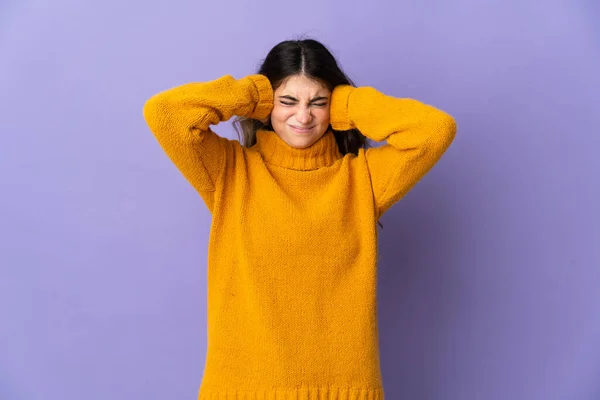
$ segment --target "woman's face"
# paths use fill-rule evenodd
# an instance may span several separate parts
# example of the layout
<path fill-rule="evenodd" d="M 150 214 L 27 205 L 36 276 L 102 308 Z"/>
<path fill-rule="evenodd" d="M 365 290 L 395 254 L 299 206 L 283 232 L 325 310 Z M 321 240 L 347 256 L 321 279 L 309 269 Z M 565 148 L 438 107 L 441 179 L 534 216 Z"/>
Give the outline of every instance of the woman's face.
<path fill-rule="evenodd" d="M 295 75 L 286 79 L 274 92 L 274 103 L 270 118 L 272 127 L 279 137 L 289 145 L 296 148 L 305 148 L 313 144 L 326 132 L 330 122 L 330 105 L 331 91 L 324 85 L 301 75 Z"/>

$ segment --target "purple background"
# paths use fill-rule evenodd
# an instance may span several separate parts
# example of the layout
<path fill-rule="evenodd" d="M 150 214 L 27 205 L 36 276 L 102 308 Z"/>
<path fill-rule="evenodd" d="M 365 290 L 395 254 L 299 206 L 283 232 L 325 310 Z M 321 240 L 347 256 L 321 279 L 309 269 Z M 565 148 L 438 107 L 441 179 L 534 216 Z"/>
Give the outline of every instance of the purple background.
<path fill-rule="evenodd" d="M 305 33 L 326 43 L 359 86 L 373 86 L 390 95 L 416 98 L 450 112 L 458 121 L 458 137 L 440 163 L 382 219 L 379 306 L 382 364 L 386 399 L 582 400 L 600 399 L 600 162 L 597 151 L 600 144 L 600 8 L 597 1 L 312 1 L 295 2 L 205 1 L 3 1 L 0 7 L 0 227 L 0 400 L 195 399 L 201 378 L 206 344 L 206 255 L 211 216 L 200 198 L 169 161 L 145 125 L 141 108 L 151 94 L 185 82 L 211 80 L 228 73 L 239 78 L 253 72 L 273 44 Z M 236 139 L 230 124 L 218 125 L 217 133 Z"/>

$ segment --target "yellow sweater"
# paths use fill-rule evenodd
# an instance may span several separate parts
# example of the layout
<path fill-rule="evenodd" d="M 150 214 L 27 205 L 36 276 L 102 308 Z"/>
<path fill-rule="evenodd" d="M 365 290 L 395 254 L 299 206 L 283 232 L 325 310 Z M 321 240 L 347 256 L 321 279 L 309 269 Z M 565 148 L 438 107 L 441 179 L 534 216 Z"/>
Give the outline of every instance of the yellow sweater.
<path fill-rule="evenodd" d="M 257 144 L 249 149 L 216 134 L 208 127 L 237 115 L 260 119 L 269 115 L 273 104 L 273 92 L 267 77 L 257 74 L 238 79 L 226 75 L 213 81 L 188 83 L 156 94 L 144 104 L 144 119 L 167 155 L 198 192 L 213 215 L 208 246 L 207 351 L 198 398 L 202 400 L 284 400 L 384 400 L 380 367 L 377 316 L 377 219 L 412 188 L 434 165 L 450 145 L 456 133 L 455 120 L 446 113 L 416 100 L 391 97 L 369 87 L 338 86 L 333 90 L 330 111 L 332 128 L 339 130 L 357 128 L 366 136 L 376 141 L 386 141 L 385 145 L 341 156 L 331 130 L 307 149 L 291 148 L 272 131 L 262 130 L 257 133 Z"/>

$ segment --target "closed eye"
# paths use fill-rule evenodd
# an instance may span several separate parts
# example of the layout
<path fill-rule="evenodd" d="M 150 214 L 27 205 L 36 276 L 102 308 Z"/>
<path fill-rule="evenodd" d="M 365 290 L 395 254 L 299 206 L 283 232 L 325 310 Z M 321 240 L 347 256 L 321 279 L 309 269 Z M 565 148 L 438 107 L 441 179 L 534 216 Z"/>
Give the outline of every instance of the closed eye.
<path fill-rule="evenodd" d="M 291 106 L 297 104 L 295 103 L 283 102 L 282 100 L 281 104 L 288 106 Z M 320 107 L 326 106 L 328 104 L 326 103 L 318 103 L 320 104 L 314 103 L 313 105 Z"/>

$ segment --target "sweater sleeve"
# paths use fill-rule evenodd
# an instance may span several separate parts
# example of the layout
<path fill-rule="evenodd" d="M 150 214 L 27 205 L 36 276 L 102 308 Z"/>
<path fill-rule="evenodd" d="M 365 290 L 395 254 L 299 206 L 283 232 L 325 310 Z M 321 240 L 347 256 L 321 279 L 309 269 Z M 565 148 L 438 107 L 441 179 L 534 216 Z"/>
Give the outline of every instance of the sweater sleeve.
<path fill-rule="evenodd" d="M 371 87 L 366 86 L 356 88 L 349 85 L 340 85 L 335 87 L 332 96 L 330 115 L 330 121 L 333 129 L 340 130 L 358 129 L 363 135 L 378 142 L 386 140 L 386 144 L 380 147 L 369 148 L 364 152 L 370 174 L 374 198 L 377 209 L 377 219 L 399 200 L 433 167 L 450 145 L 456 134 L 457 126 L 454 118 L 441 110 L 413 99 L 388 96 Z"/>
<path fill-rule="evenodd" d="M 224 167 L 230 141 L 214 133 L 209 126 L 227 120 L 235 115 L 257 119 L 261 119 L 269 116 L 273 103 L 273 92 L 269 81 L 264 75 L 254 74 L 236 80 L 229 74 L 212 81 L 188 83 L 157 93 L 146 101 L 143 108 L 143 113 L 146 123 L 164 151 L 184 176 L 203 198 L 212 212 L 213 195 Z"/>

